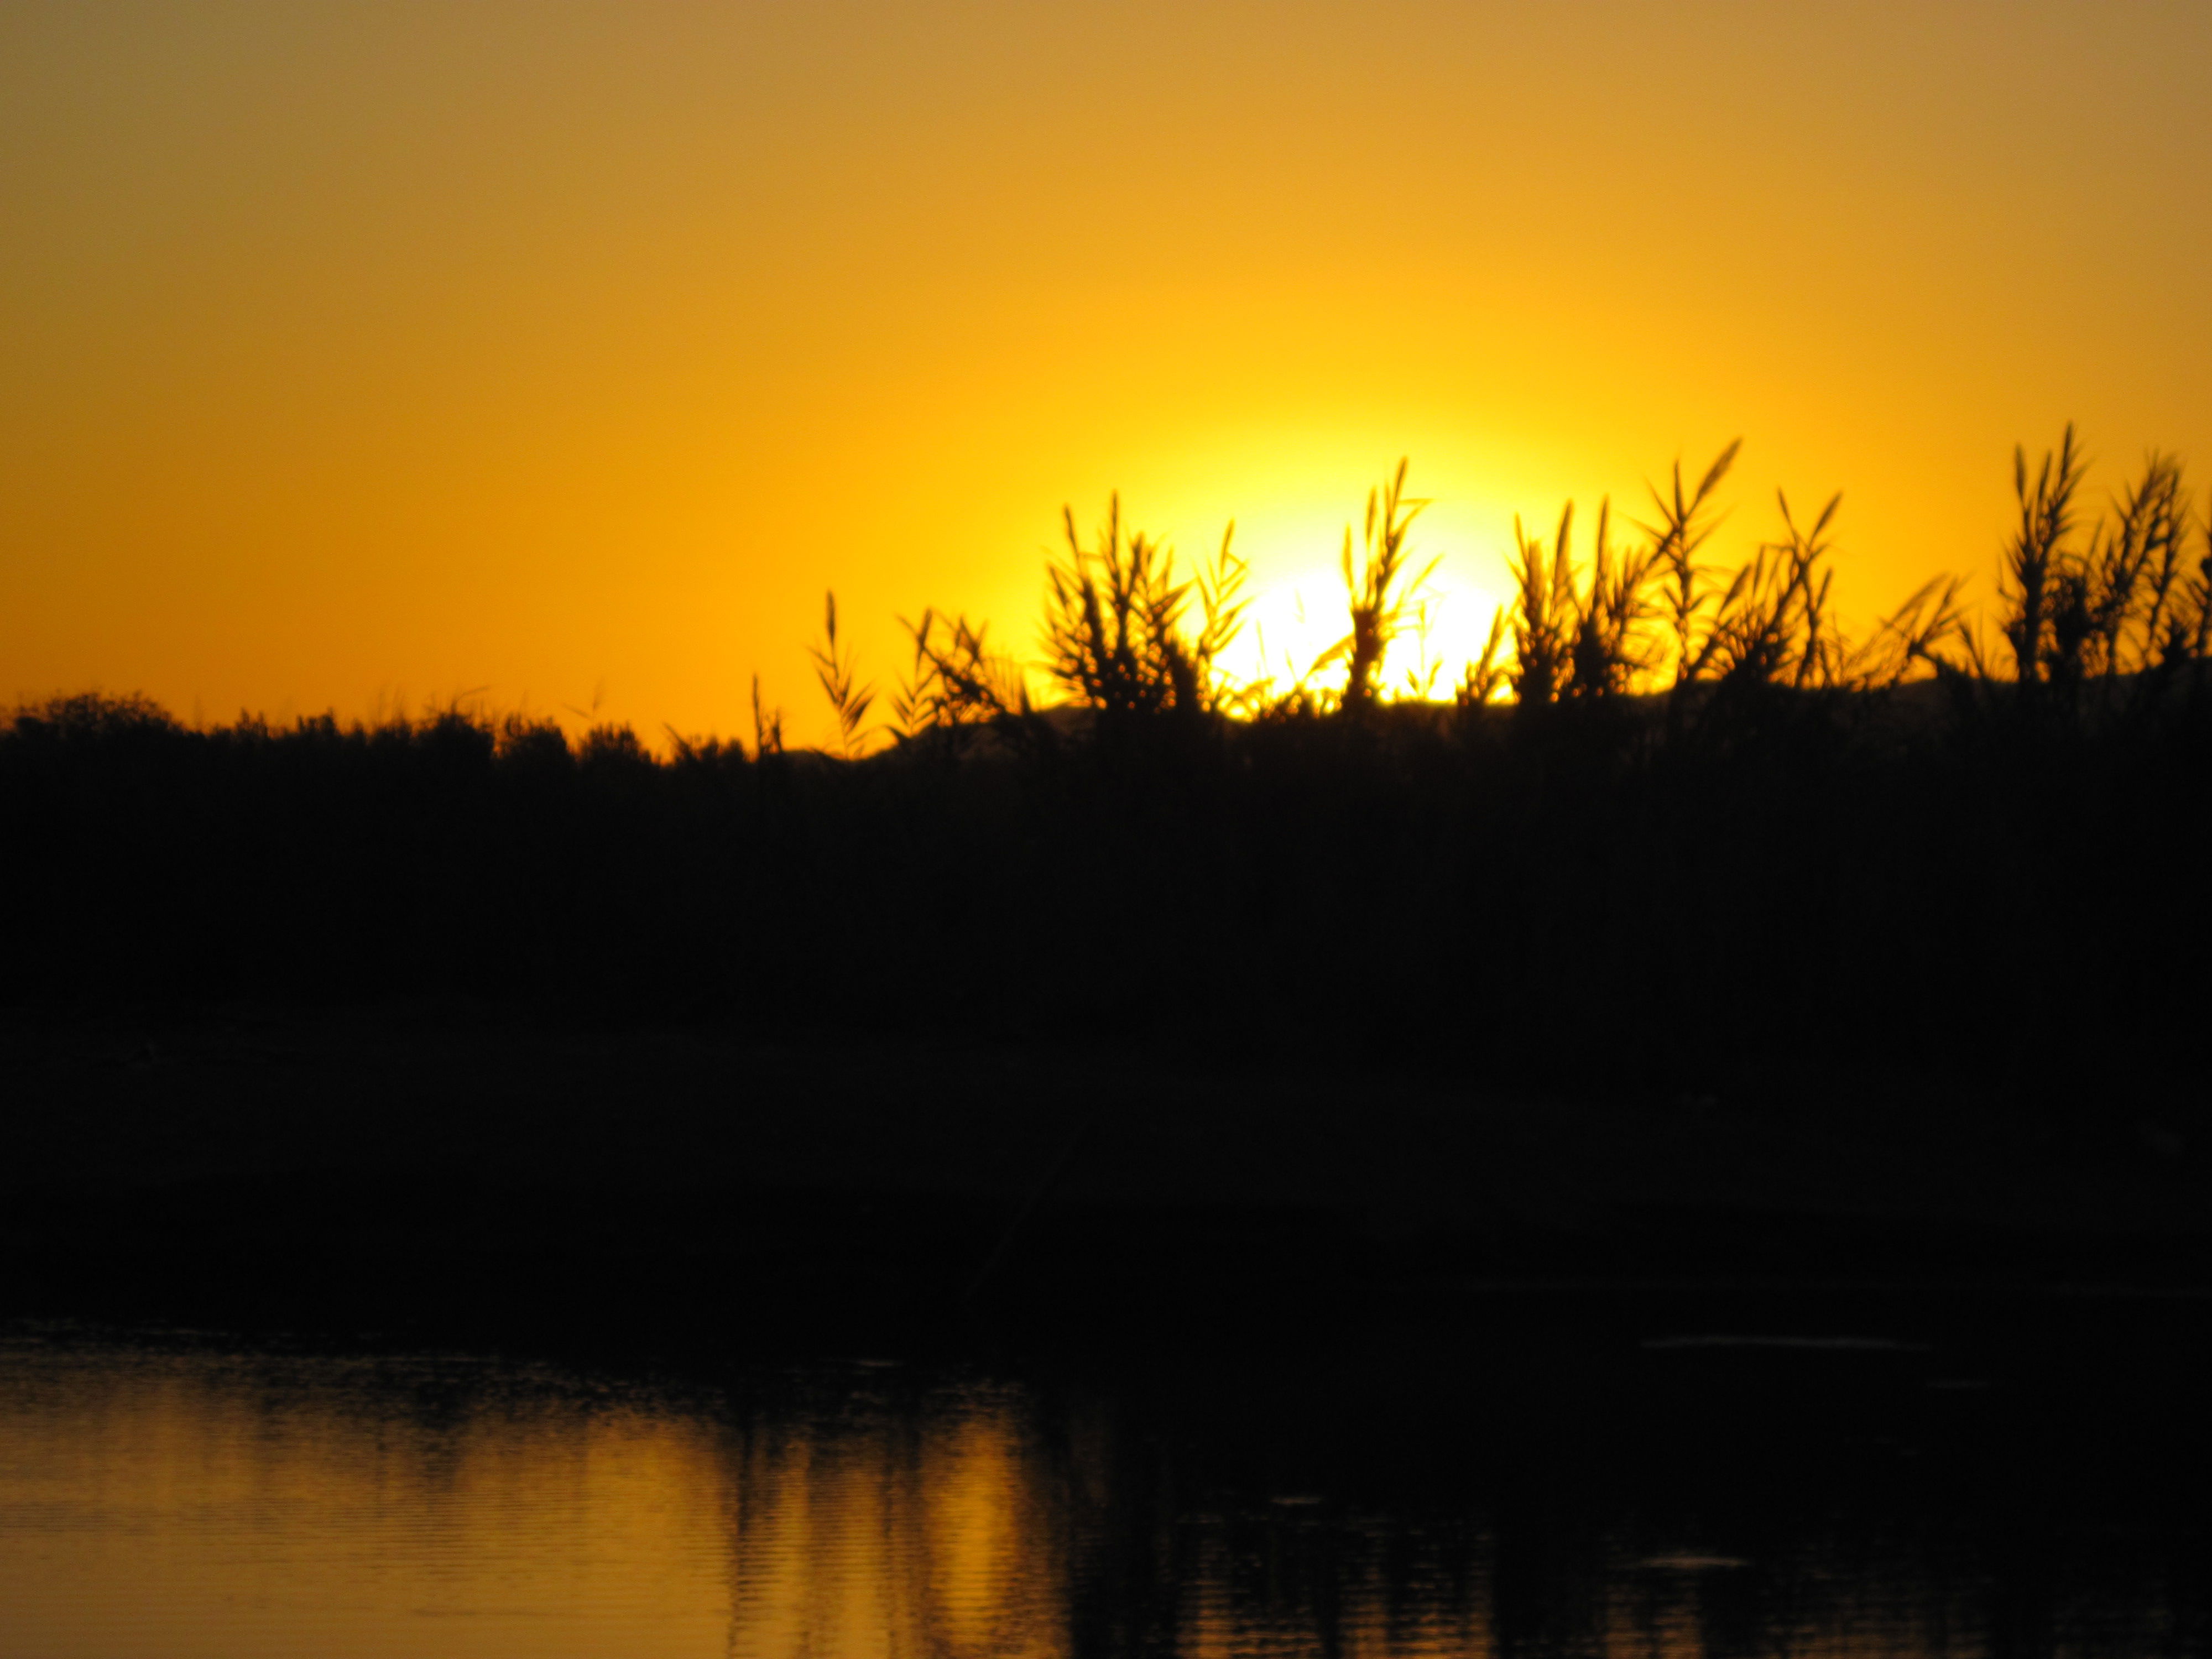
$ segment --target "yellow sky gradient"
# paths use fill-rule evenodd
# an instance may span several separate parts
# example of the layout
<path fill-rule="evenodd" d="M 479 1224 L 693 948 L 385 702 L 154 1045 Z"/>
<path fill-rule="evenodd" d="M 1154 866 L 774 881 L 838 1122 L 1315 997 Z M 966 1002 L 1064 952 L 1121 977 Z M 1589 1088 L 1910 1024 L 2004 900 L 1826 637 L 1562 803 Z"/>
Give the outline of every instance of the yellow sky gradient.
<path fill-rule="evenodd" d="M 143 688 L 189 718 L 414 706 L 457 695 L 695 732 L 744 730 L 753 672 L 805 738 L 827 731 L 803 653 L 830 586 L 874 677 L 900 665 L 899 614 L 963 608 L 1028 652 L 1061 502 L 1090 525 L 1117 487 L 1130 520 L 1200 553 L 1231 517 L 1274 617 L 1298 588 L 1327 635 L 1341 526 L 1400 454 L 1410 454 L 1451 639 L 1480 631 L 1517 510 L 1548 525 L 1564 498 L 1631 505 L 1646 477 L 1744 434 L 1724 554 L 1771 531 L 1775 485 L 1808 504 L 1843 489 L 1841 599 L 1861 621 L 1939 568 L 1987 574 L 2007 518 L 2010 448 L 2080 421 L 2107 481 L 2154 442 L 2212 462 L 2212 9 L 2193 4 L 1325 3 L 105 5 L 74 1 L 0 9 L 0 695 Z"/>

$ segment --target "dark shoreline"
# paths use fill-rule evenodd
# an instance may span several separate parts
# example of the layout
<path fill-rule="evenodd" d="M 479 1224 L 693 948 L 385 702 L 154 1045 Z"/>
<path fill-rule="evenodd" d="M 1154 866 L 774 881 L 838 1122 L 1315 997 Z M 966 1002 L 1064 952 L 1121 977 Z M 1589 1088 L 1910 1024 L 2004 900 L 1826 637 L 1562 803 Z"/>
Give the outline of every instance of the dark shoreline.
<path fill-rule="evenodd" d="M 2212 1176 L 2203 1152 L 2142 1116 L 2095 1143 L 2030 1126 L 1999 1103 L 1835 1091 L 1828 1097 L 1548 1103 L 1478 1091 L 1436 1075 L 1014 1042 L 782 1042 L 713 1028 L 561 1025 L 404 1006 L 301 1013 L 264 1007 L 122 1017 L 16 1013 L 0 1022 L 8 1098 L 0 1315 L 433 1334 L 490 1328 L 681 1346 L 779 1338 L 933 1346 L 985 1330 L 1045 1336 L 1237 1333 L 1447 1322 L 1466 1304 L 1650 1296 L 1801 1308 L 1867 1297 L 2033 1304 L 2112 1297 L 2212 1298 Z"/>

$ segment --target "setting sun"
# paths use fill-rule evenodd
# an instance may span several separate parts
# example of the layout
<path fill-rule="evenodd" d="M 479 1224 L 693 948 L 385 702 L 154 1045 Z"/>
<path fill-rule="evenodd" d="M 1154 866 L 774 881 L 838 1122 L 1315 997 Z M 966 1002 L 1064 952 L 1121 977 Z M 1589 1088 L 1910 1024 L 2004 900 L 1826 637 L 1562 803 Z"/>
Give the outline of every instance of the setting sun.
<path fill-rule="evenodd" d="M 2212 195 L 2199 12 L 2137 6 L 2127 27 L 2069 5 L 1788 9 L 1395 5 L 910 6 L 850 0 L 820 7 L 12 7 L 0 24 L 0 292 L 12 319 L 0 371 L 0 693 L 143 689 L 189 720 L 477 704 L 690 732 L 749 731 L 752 678 L 804 742 L 829 730 L 804 649 L 833 587 L 865 673 L 888 681 L 924 606 L 989 620 L 994 644 L 1027 656 L 1062 502 L 1088 526 L 1117 489 L 1134 522 L 1202 555 L 1237 519 L 1272 673 L 1331 641 L 1341 529 L 1399 455 L 1410 455 L 1423 554 L 1443 554 L 1431 642 L 1447 683 L 1486 631 L 1516 513 L 1548 526 L 1565 499 L 1636 511 L 1645 480 L 1747 439 L 1729 496 L 1735 553 L 1771 531 L 1771 491 L 1844 499 L 1838 602 L 1861 625 L 1936 571 L 1975 568 L 2004 532 L 2006 457 L 2076 417 L 2096 440 L 2100 486 L 2152 442 L 2209 453 L 2204 217 L 2170 208 Z M 2067 256 L 2022 262 L 2060 224 Z"/>
<path fill-rule="evenodd" d="M 2212 1633 L 2204 1376 L 2212 1361 L 2212 3 L 2152 0 L 6 0 L 0 12 L 0 1656 L 589 1659 L 1745 1659 L 2172 1658 Z"/>
<path fill-rule="evenodd" d="M 1470 527 L 1455 537 L 1448 502 L 1433 501 L 1415 525 L 1413 573 L 1429 572 L 1425 580 L 1405 593 L 1403 626 L 1385 659 L 1382 677 L 1386 697 L 1451 697 L 1467 664 L 1480 658 L 1504 590 L 1504 561 L 1510 535 L 1485 536 Z M 1254 570 L 1246 629 L 1224 667 L 1240 682 L 1267 682 L 1284 690 L 1306 679 L 1320 680 L 1314 665 L 1346 635 L 1346 588 L 1340 559 L 1346 526 L 1316 514 L 1268 546 L 1258 534 L 1237 538 Z M 1362 556 L 1357 522 L 1352 527 L 1354 564 Z"/>

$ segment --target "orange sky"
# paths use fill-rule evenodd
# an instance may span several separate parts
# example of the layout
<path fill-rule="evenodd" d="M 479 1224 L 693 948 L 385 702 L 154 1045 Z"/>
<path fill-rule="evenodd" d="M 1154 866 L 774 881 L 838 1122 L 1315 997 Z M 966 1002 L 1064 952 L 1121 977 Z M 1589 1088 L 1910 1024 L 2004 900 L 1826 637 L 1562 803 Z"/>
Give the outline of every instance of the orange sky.
<path fill-rule="evenodd" d="M 1449 615 L 1478 631 L 1517 508 L 1541 521 L 1745 435 L 1724 551 L 1768 531 L 1775 484 L 1808 503 L 1843 489 L 1844 605 L 1861 618 L 1940 568 L 1987 574 L 2006 516 L 2010 447 L 2080 420 L 2107 478 L 2154 441 L 2212 462 L 2212 10 L 2194 3 L 1249 3 L 198 4 L 14 3 L 0 30 L 0 696 L 142 687 L 189 717 L 416 705 L 459 694 L 696 731 L 740 729 L 754 670 L 807 737 L 826 730 L 802 653 L 829 585 L 877 678 L 898 666 L 897 613 L 964 607 L 1026 651 L 1061 501 L 1092 522 L 1115 486 L 1132 520 L 1199 552 L 1231 517 L 1279 620 L 1300 587 L 1325 635 L 1337 540 L 1370 484 L 1407 453 Z"/>

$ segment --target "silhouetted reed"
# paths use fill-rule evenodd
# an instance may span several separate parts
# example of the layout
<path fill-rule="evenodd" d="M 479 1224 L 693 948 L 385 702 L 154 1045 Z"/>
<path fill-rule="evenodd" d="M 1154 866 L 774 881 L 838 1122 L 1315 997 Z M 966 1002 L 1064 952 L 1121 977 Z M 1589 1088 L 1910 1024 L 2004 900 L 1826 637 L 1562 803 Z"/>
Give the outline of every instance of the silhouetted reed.
<path fill-rule="evenodd" d="M 835 755 L 786 750 L 781 716 L 755 700 L 753 745 L 671 735 L 665 755 L 617 726 L 571 738 L 552 723 L 449 709 L 419 719 L 185 728 L 143 699 L 81 696 L 20 709 L 0 737 L 7 992 L 15 998 L 447 995 L 850 1029 L 927 1025 L 1335 1050 L 1534 1086 L 1784 1097 L 1825 1078 L 1936 1077 L 2080 1119 L 2203 1103 L 2199 1048 L 2212 892 L 2192 862 L 2212 823 L 2212 702 L 2204 685 L 2212 553 L 2174 460 L 2157 454 L 2085 530 L 2082 458 L 2070 432 L 2036 473 L 2018 460 L 2019 526 L 2002 554 L 1994 664 L 1948 576 L 1931 580 L 1860 641 L 1838 628 L 1832 593 L 1838 503 L 1802 520 L 1781 500 L 1778 531 L 1732 570 L 1711 562 L 1718 492 L 1738 450 L 1654 493 L 1655 520 L 1624 545 L 1606 504 L 1583 561 L 1570 506 L 1548 540 L 1516 534 L 1512 595 L 1450 703 L 1385 698 L 1382 665 L 1419 586 L 1403 465 L 1370 497 L 1361 563 L 1345 544 L 1348 632 L 1297 687 L 1237 684 L 1222 670 L 1243 616 L 1245 568 L 1229 548 L 1186 578 L 1166 548 L 1108 515 L 1047 571 L 1042 666 L 1068 705 L 1042 708 L 980 623 L 923 611 L 888 739 L 866 726 L 873 703 L 827 602 L 815 665 L 838 725 Z"/>
<path fill-rule="evenodd" d="M 2084 689 L 2095 685 L 2107 709 L 2125 682 L 2136 697 L 2160 695 L 2178 679 L 2199 680 L 2212 618 L 2207 608 L 2212 547 L 2191 567 L 2191 511 L 2179 460 L 2154 452 L 2147 457 L 2140 477 L 2121 489 L 2111 522 L 2100 515 L 2080 541 L 2076 502 L 2087 467 L 2069 425 L 2057 452 L 2045 455 L 2031 484 L 2024 449 L 2015 451 L 2015 484 L 2021 524 L 2008 543 L 2000 578 L 2002 637 L 2009 649 L 2018 702 L 2027 707 L 2080 711 Z"/>
<path fill-rule="evenodd" d="M 1391 643 L 1403 628 L 1407 610 L 1440 562 L 1434 558 L 1420 574 L 1407 580 L 1411 523 L 1429 503 L 1404 495 L 1408 462 L 1402 459 L 1392 477 L 1368 496 L 1363 530 L 1362 562 L 1354 567 L 1352 530 L 1346 526 L 1340 559 L 1348 601 L 1351 631 L 1318 658 L 1311 672 L 1317 674 L 1340 659 L 1346 665 L 1346 682 L 1340 695 L 1340 708 L 1347 714 L 1360 714 L 1372 708 L 1377 699 L 1382 666 Z"/>
<path fill-rule="evenodd" d="M 933 728 L 952 730 L 1005 721 L 1029 709 L 1027 690 L 1017 663 L 987 648 L 988 623 L 971 623 L 963 615 L 947 619 L 926 608 L 919 622 L 905 623 L 913 643 L 913 669 L 892 700 L 898 736 L 910 740 Z"/>
<path fill-rule="evenodd" d="M 1231 694 L 1218 660 L 1240 630 L 1248 568 L 1232 551 L 1233 522 L 1225 532 L 1214 564 L 1183 583 L 1176 580 L 1174 552 L 1141 532 L 1122 533 L 1118 496 L 1112 497 L 1096 549 L 1084 549 L 1070 507 L 1062 514 L 1070 556 L 1048 567 L 1043 633 L 1048 674 L 1082 705 L 1114 725 L 1167 714 L 1218 714 Z M 1194 589 L 1203 620 L 1194 634 L 1186 620 Z"/>
<path fill-rule="evenodd" d="M 818 678 L 836 720 L 842 755 L 849 760 L 862 753 L 866 736 L 866 720 L 875 696 L 874 686 L 856 684 L 853 655 L 849 648 L 841 650 L 837 635 L 836 606 L 834 592 L 825 594 L 824 644 L 810 649 Z"/>

